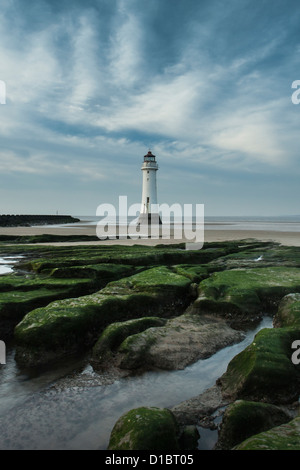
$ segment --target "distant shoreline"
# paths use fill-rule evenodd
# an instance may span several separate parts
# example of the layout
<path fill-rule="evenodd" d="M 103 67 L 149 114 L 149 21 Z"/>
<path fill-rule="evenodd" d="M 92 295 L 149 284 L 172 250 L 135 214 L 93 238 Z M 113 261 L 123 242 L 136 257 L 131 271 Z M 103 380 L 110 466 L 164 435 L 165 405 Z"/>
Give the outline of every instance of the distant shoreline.
<path fill-rule="evenodd" d="M 218 228 L 214 229 L 204 229 L 204 242 L 218 242 L 234 240 L 256 239 L 262 241 L 270 241 L 279 243 L 288 246 L 300 246 L 300 233 L 296 231 L 260 230 L 221 229 Z M 79 225 L 73 224 L 71 225 L 62 227 L 60 226 L 34 226 L 0 227 L 0 235 L 13 236 L 32 236 L 45 234 L 63 236 L 85 236 L 96 237 L 96 226 L 92 225 Z M 67 246 L 76 245 L 108 245 L 124 244 L 128 245 L 141 244 L 154 246 L 160 244 L 172 244 L 176 243 L 187 242 L 185 238 L 175 240 L 171 233 L 170 239 L 157 238 L 127 239 L 113 239 L 69 242 L 67 241 L 45 243 L 45 245 Z"/>

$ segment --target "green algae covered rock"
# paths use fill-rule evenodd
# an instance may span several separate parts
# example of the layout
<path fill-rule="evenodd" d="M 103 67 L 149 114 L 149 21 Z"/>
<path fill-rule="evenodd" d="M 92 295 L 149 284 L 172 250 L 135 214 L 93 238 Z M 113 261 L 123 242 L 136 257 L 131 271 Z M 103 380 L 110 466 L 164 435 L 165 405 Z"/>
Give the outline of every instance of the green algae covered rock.
<path fill-rule="evenodd" d="M 105 294 L 127 294 L 135 292 L 143 292 L 168 295 L 172 295 L 173 297 L 187 294 L 191 283 L 191 280 L 184 276 L 176 273 L 166 266 L 157 266 L 159 267 L 150 268 L 132 276 L 121 279 L 118 281 L 111 282 L 101 291 Z"/>
<path fill-rule="evenodd" d="M 51 361 L 55 358 L 59 358 L 92 347 L 102 331 L 111 323 L 124 320 L 136 316 L 138 311 L 142 315 L 146 315 L 157 306 L 157 301 L 154 297 L 140 294 L 119 296 L 102 295 L 100 291 L 94 294 L 77 298 L 52 302 L 48 306 L 36 309 L 28 313 L 15 328 L 15 338 L 17 346 L 16 353 L 16 361 L 21 365 L 35 365 L 48 362 L 48 356 Z"/>
<path fill-rule="evenodd" d="M 186 277 L 190 279 L 193 283 L 198 283 L 202 280 L 208 277 L 209 273 L 209 269 L 208 269 L 207 265 L 200 265 L 202 264 L 192 265 L 185 264 L 181 265 L 177 265 L 173 266 L 173 268 L 176 273 Z"/>
<path fill-rule="evenodd" d="M 233 269 L 215 273 L 210 277 L 199 283 L 199 298 L 195 301 L 194 306 L 202 311 L 233 315 L 235 314 L 239 315 L 243 314 L 251 319 L 251 315 L 261 314 L 266 309 L 274 311 L 282 297 L 293 292 L 300 292 L 300 272 L 298 268 L 288 267 L 266 267 L 268 268 L 237 269 Z"/>
<path fill-rule="evenodd" d="M 149 358 L 149 352 L 150 348 L 154 345 L 157 340 L 157 331 L 161 332 L 161 329 L 157 330 L 157 328 L 150 328 L 142 332 L 132 335 L 126 338 L 122 343 L 119 348 L 120 362 L 119 367 L 122 369 L 134 370 L 142 367 L 144 370 L 151 369 L 152 364 Z"/>
<path fill-rule="evenodd" d="M 198 446 L 198 442 L 200 438 L 200 435 L 196 425 L 188 425 L 184 426 L 181 434 L 179 440 L 180 448 L 183 450 L 196 450 Z"/>
<path fill-rule="evenodd" d="M 13 274 L 4 276 L 0 276 L 0 325 L 1 337 L 3 340 L 10 339 L 13 335 L 14 328 L 28 312 L 39 307 L 45 306 L 56 299 L 62 299 L 89 292 L 91 288 L 91 283 L 89 279 L 79 278 L 73 279 L 69 278 L 65 279 L 54 279 L 48 276 L 39 277 L 34 275 L 20 276 Z"/>
<path fill-rule="evenodd" d="M 94 264 L 81 266 L 59 267 L 50 270 L 49 273 L 52 277 L 59 278 L 83 278 L 87 277 L 96 281 L 102 281 L 102 288 L 108 282 L 119 279 L 125 276 L 133 275 L 137 270 L 137 268 L 129 265 L 115 264 L 101 263 L 99 264 Z"/>
<path fill-rule="evenodd" d="M 234 446 L 234 450 L 300 450 L 300 417 L 294 419 L 288 423 L 275 427 L 265 432 L 260 433 L 249 438 L 244 441 L 235 447 Z"/>
<path fill-rule="evenodd" d="M 111 282 L 103 289 L 96 293 L 76 298 L 55 301 L 45 307 L 34 310 L 27 314 L 21 322 L 15 327 L 15 337 L 17 345 L 16 359 L 21 365 L 24 361 L 28 365 L 36 361 L 47 362 L 47 357 L 59 357 L 92 347 L 106 327 L 112 323 L 141 317 L 162 315 L 171 309 L 182 308 L 189 302 L 189 288 L 191 281 L 187 278 L 174 273 L 165 266 L 150 269 L 126 278 Z"/>
<path fill-rule="evenodd" d="M 276 403 L 287 403 L 298 399 L 299 393 L 300 366 L 294 365 L 291 360 L 292 351 L 291 346 L 294 341 L 300 338 L 300 330 L 293 328 L 279 328 L 277 329 L 263 329 L 258 332 L 252 343 L 230 361 L 226 371 L 218 381 L 222 388 L 222 392 L 225 397 L 229 397 L 234 399 L 241 398 L 248 400 Z"/>
<path fill-rule="evenodd" d="M 167 450 L 179 450 L 178 437 L 178 425 L 171 411 L 163 408 L 147 407 L 141 407 L 129 411 L 119 418 L 114 427 L 111 433 L 108 450 L 158 450 L 162 451 Z"/>
<path fill-rule="evenodd" d="M 129 336 L 121 344 L 118 351 L 121 357 L 120 366 L 123 369 L 136 369 L 142 367 L 146 369 L 178 370 L 184 368 L 200 359 L 204 359 L 210 356 L 223 347 L 236 343 L 242 339 L 241 333 L 229 327 L 224 320 L 209 316 L 201 316 L 186 313 L 175 318 L 170 319 L 162 326 L 158 326 L 149 328 L 140 333 Z"/>
<path fill-rule="evenodd" d="M 119 265 L 143 266 L 148 267 L 162 265 L 171 265 L 187 263 L 191 264 L 202 263 L 206 263 L 214 259 L 227 253 L 227 250 L 222 247 L 212 249 L 209 247 L 198 250 L 186 250 L 184 244 L 148 246 L 140 245 L 128 246 L 122 245 L 115 245 L 63 247 L 47 247 L 47 252 L 41 251 L 40 256 L 28 261 L 24 261 L 22 265 L 26 269 L 41 273 L 50 271 L 57 268 L 64 268 L 75 266 L 97 265 L 105 263 Z M 233 249 L 236 249 L 235 244 Z"/>
<path fill-rule="evenodd" d="M 219 432 L 218 443 L 216 447 L 223 450 L 229 450 L 249 437 L 253 435 L 270 429 L 274 427 L 290 421 L 290 416 L 279 407 L 271 404 L 238 400 L 227 407 L 223 417 L 221 426 Z"/>
<path fill-rule="evenodd" d="M 300 328 L 300 292 L 295 294 L 289 294 L 283 298 L 279 305 L 278 311 L 275 316 L 273 321 L 274 327 L 279 327 L 292 326 Z"/>
<path fill-rule="evenodd" d="M 283 328 L 281 329 L 263 329 L 256 335 L 252 343 L 243 351 L 232 359 L 228 366 L 227 370 L 219 381 L 222 386 L 223 393 L 228 396 L 274 402 L 287 402 L 296 398 L 298 391 L 299 369 L 291 362 L 291 343 L 300 336 L 300 331 L 289 328 Z"/>
<path fill-rule="evenodd" d="M 110 325 L 106 328 L 93 348 L 91 362 L 95 370 L 111 364 L 114 353 L 120 345 L 127 337 L 141 332 L 151 327 L 160 326 L 165 324 L 167 320 L 157 317 L 145 317 L 143 318 L 135 319 L 122 322 L 116 322 Z"/>
<path fill-rule="evenodd" d="M 255 268 L 277 266 L 296 267 L 300 267 L 300 247 L 284 246 L 279 246 L 278 244 L 270 242 L 256 243 L 253 242 L 247 246 L 245 245 L 241 247 L 242 249 L 218 258 L 210 262 L 209 265 L 213 270 L 240 268 Z"/>

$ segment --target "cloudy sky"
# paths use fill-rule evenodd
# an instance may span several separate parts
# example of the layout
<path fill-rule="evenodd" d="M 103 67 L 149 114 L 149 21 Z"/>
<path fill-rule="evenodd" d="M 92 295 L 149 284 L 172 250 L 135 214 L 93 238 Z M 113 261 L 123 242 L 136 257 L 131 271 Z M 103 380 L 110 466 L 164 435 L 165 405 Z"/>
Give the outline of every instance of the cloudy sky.
<path fill-rule="evenodd" d="M 1 0 L 0 19 L 0 80 L 6 84 L 6 104 L 0 104 L 0 213 L 66 213 L 74 215 L 94 215 L 100 203 L 117 203 L 119 195 L 128 195 L 128 204 L 140 202 L 142 176 L 140 168 L 144 155 L 150 147 L 159 162 L 158 181 L 159 203 L 204 204 L 206 215 L 266 215 L 299 214 L 300 186 L 300 106 L 292 103 L 292 82 L 300 79 L 300 0 L 25 0 Z"/>

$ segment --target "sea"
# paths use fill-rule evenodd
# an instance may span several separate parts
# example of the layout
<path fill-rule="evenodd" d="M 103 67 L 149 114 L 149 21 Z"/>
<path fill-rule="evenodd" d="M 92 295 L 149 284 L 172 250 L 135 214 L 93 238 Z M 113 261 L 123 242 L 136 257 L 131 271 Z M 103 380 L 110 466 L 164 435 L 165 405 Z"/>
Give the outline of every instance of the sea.
<path fill-rule="evenodd" d="M 210 216 L 206 216 L 202 219 L 198 220 L 199 223 L 204 223 L 206 230 L 252 230 L 290 232 L 300 232 L 300 215 L 290 215 L 288 216 Z M 75 215 L 74 217 L 80 218 L 80 223 L 75 224 L 77 227 L 89 225 L 93 226 L 104 220 L 106 224 L 115 223 L 121 225 L 125 225 L 129 223 L 133 223 L 136 219 L 136 217 L 129 217 L 116 216 L 116 218 L 108 217 L 84 216 Z M 185 220 L 172 218 L 170 221 L 166 220 L 167 223 L 176 224 L 184 223 Z M 194 216 L 192 219 L 186 219 L 194 224 L 197 224 L 197 220 Z M 69 224 L 67 226 L 69 227 L 74 224 Z M 165 222 L 164 217 L 161 222 Z"/>

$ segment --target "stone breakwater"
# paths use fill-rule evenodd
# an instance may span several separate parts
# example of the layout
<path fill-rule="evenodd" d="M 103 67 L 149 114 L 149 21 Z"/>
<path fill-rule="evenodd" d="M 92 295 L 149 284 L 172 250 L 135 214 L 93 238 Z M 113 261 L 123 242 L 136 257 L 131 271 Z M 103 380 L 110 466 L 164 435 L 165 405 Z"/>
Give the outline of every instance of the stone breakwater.
<path fill-rule="evenodd" d="M 14 227 L 21 226 L 44 225 L 64 224 L 80 222 L 80 219 L 68 215 L 0 215 L 0 227 Z"/>

